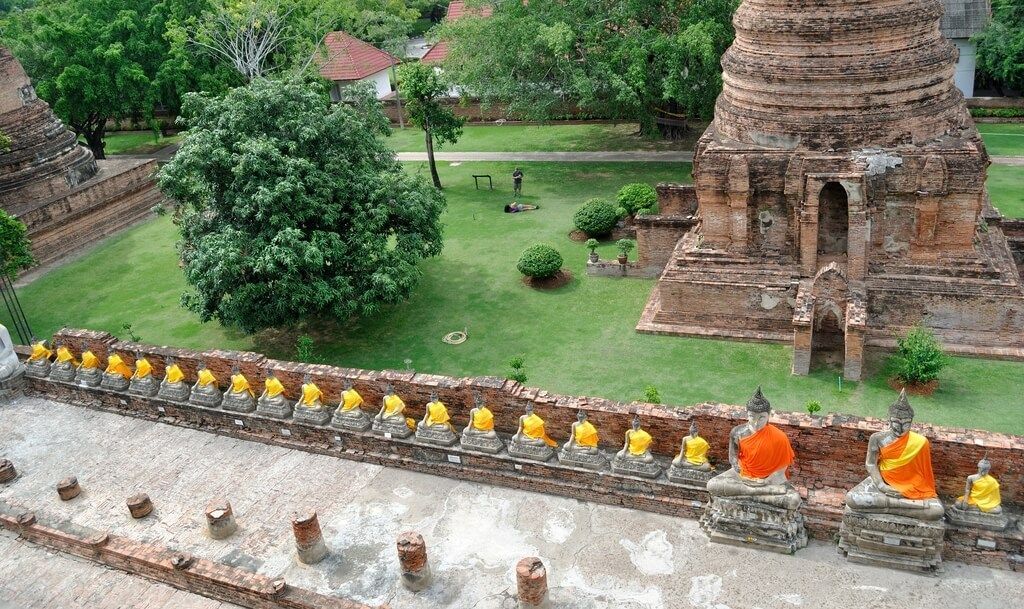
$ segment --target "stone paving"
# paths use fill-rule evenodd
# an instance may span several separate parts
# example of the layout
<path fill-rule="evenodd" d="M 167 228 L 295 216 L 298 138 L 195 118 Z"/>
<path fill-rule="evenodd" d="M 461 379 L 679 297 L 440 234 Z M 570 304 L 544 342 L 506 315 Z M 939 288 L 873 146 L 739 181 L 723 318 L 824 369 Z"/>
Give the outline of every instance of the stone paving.
<path fill-rule="evenodd" d="M 831 544 L 815 543 L 792 557 L 709 543 L 696 521 L 481 485 L 354 462 L 208 434 L 32 398 L 21 398 L 0 406 L 0 455 L 15 462 L 21 477 L 0 489 L 0 500 L 56 517 L 141 540 L 155 541 L 213 559 L 284 577 L 290 584 L 372 603 L 388 603 L 395 609 L 457 608 L 510 609 L 514 606 L 514 563 L 524 556 L 538 555 L 547 566 L 554 607 L 647 609 L 691 607 L 700 609 L 885 607 L 891 609 L 927 607 L 983 608 L 1016 606 L 1024 592 L 1023 575 L 947 562 L 940 577 L 925 577 L 846 563 Z M 436 583 L 429 589 L 416 595 L 399 588 L 395 539 L 405 529 L 423 534 Z M 317 509 L 331 557 L 313 567 L 296 565 L 289 519 L 293 511 L 307 507 Z M 203 508 L 215 496 L 227 497 L 234 507 L 241 530 L 228 540 L 214 541 L 204 533 Z M 148 492 L 156 507 L 152 516 L 137 522 L 128 516 L 124 500 L 136 492 Z M 30 596 L 31 582 L 5 577 L 11 562 L 0 539 L 0 576 L 15 599 Z M 83 495 L 65 504 L 57 500 L 55 483 L 67 475 L 79 476 Z M 56 559 L 31 568 L 41 576 L 59 581 L 70 567 Z M 32 598 L 33 606 L 64 606 Z"/>

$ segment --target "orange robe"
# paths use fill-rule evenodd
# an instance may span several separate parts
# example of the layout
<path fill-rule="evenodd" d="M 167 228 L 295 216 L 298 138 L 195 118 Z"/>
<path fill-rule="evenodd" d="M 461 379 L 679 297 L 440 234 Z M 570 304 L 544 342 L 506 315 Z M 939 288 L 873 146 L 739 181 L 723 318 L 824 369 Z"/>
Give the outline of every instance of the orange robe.
<path fill-rule="evenodd" d="M 740 475 L 746 478 L 763 479 L 780 469 L 787 468 L 794 462 L 795 454 L 785 433 L 773 425 L 769 424 L 752 435 L 739 440 L 739 450 L 738 459 L 740 466 Z"/>
<path fill-rule="evenodd" d="M 911 431 L 902 436 L 894 442 L 881 448 L 879 454 L 878 466 L 884 482 L 898 491 L 906 498 L 916 500 L 936 498 L 935 480 L 931 463 L 929 441 L 923 436 Z"/>

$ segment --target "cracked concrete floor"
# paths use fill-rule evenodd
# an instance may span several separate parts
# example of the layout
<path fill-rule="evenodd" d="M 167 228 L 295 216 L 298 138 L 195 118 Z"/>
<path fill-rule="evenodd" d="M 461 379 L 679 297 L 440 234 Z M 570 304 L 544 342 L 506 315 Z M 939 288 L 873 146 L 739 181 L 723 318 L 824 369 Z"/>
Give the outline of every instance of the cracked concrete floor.
<path fill-rule="evenodd" d="M 703 609 L 885 607 L 889 609 L 930 607 L 985 608 L 1017 606 L 1024 593 L 1024 575 L 947 562 L 941 577 L 920 576 L 845 563 L 832 545 L 814 542 L 793 557 L 709 543 L 695 521 L 396 470 L 203 433 L 33 398 L 20 398 L 0 407 L 0 455 L 15 462 L 21 477 L 0 489 L 0 500 L 58 518 L 142 540 L 159 542 L 200 556 L 247 567 L 323 593 L 348 596 L 369 603 L 390 603 L 394 609 L 458 608 L 501 609 L 514 607 L 514 563 L 524 556 L 538 555 L 548 567 L 552 606 L 572 608 L 656 609 L 662 607 Z M 418 530 L 426 540 L 435 580 L 431 589 L 414 595 L 399 587 L 395 539 L 404 530 Z M 316 509 L 332 556 L 316 566 L 298 566 L 294 560 L 289 516 L 304 506 Z M 217 495 L 231 500 L 241 529 L 230 540 L 214 541 L 205 536 L 203 507 Z M 123 500 L 136 492 L 148 492 L 156 507 L 153 516 L 137 522 L 129 518 Z M 54 487 L 66 475 L 77 475 L 84 493 L 70 503 L 59 502 Z M 63 569 L 61 561 L 51 562 L 53 571 Z"/>

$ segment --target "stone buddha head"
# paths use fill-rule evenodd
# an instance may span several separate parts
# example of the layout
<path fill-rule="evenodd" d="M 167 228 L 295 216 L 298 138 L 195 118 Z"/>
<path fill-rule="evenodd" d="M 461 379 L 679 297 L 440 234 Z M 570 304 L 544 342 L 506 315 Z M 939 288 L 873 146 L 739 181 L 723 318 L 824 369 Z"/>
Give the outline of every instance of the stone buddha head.
<path fill-rule="evenodd" d="M 747 401 L 746 405 L 748 416 L 748 422 L 750 426 L 754 431 L 758 431 L 766 426 L 769 420 L 771 411 L 771 404 L 763 394 L 760 386 L 758 386 L 753 396 Z"/>
<path fill-rule="evenodd" d="M 695 438 L 699 436 L 699 431 L 696 420 L 692 420 L 689 430 L 689 437 Z"/>
<path fill-rule="evenodd" d="M 385 395 L 388 396 L 394 395 L 394 387 L 390 384 L 388 384 L 385 389 Z"/>
<path fill-rule="evenodd" d="M 165 358 L 165 367 L 169 368 L 170 367 L 175 365 L 176 361 L 174 357 L 172 356 L 168 356 L 166 357 Z"/>
<path fill-rule="evenodd" d="M 587 413 L 581 409 L 582 410 L 578 410 L 577 415 L 577 420 L 580 424 L 587 420 Z"/>
<path fill-rule="evenodd" d="M 641 426 L 641 422 L 639 416 L 635 415 L 632 420 L 632 424 L 631 425 L 633 430 L 635 431 L 639 430 Z"/>
<path fill-rule="evenodd" d="M 272 368 L 267 366 L 266 370 L 266 374 L 267 378 L 275 378 L 275 374 Z"/>
<path fill-rule="evenodd" d="M 343 388 L 344 391 L 348 391 L 352 390 L 353 386 L 351 381 L 347 379 L 344 383 Z"/>
<path fill-rule="evenodd" d="M 991 462 L 984 456 L 978 463 L 978 473 L 981 477 L 989 474 L 991 470 Z"/>
<path fill-rule="evenodd" d="M 474 396 L 474 407 L 477 408 L 482 408 L 484 405 L 484 401 L 482 397 L 478 394 L 477 394 L 475 395 Z"/>
<path fill-rule="evenodd" d="M 311 375 L 307 373 L 303 375 L 303 384 L 310 384 L 312 381 Z"/>
<path fill-rule="evenodd" d="M 231 370 L 232 375 L 236 375 L 240 374 L 240 366 L 237 364 L 233 364 Z"/>
<path fill-rule="evenodd" d="M 200 360 L 198 364 L 198 370 L 205 370 L 207 367 L 205 361 L 201 360 Z"/>
<path fill-rule="evenodd" d="M 525 411 L 526 415 L 528 415 L 533 414 L 534 410 L 534 406 L 532 402 L 527 402 L 525 407 Z"/>
<path fill-rule="evenodd" d="M 439 399 L 438 395 L 436 391 L 432 391 L 430 395 L 430 402 L 434 403 L 439 401 Z"/>
<path fill-rule="evenodd" d="M 910 431 L 914 417 L 914 411 L 910 404 L 904 388 L 900 394 L 896 401 L 889 408 L 889 429 L 895 436 L 900 437 Z"/>

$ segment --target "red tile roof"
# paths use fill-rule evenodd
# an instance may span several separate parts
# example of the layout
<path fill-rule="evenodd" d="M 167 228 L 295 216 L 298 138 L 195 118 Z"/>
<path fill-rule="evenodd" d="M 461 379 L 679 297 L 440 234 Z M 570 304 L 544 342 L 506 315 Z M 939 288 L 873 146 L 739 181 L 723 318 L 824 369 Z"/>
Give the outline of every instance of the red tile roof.
<path fill-rule="evenodd" d="M 493 13 L 493 6 L 474 7 L 472 8 L 466 6 L 466 3 L 462 0 L 453 0 L 449 5 L 445 20 L 448 21 L 454 21 L 466 16 L 478 16 L 482 18 L 490 17 Z M 436 44 L 421 58 L 421 62 L 429 64 L 438 64 L 444 61 L 448 54 L 449 48 L 447 41 L 441 40 Z"/>
<path fill-rule="evenodd" d="M 319 72 L 325 79 L 333 81 L 351 81 L 366 78 L 401 62 L 398 58 L 367 43 L 357 39 L 344 32 L 336 31 L 326 35 L 324 42 L 326 49 L 326 57 L 321 60 Z"/>

